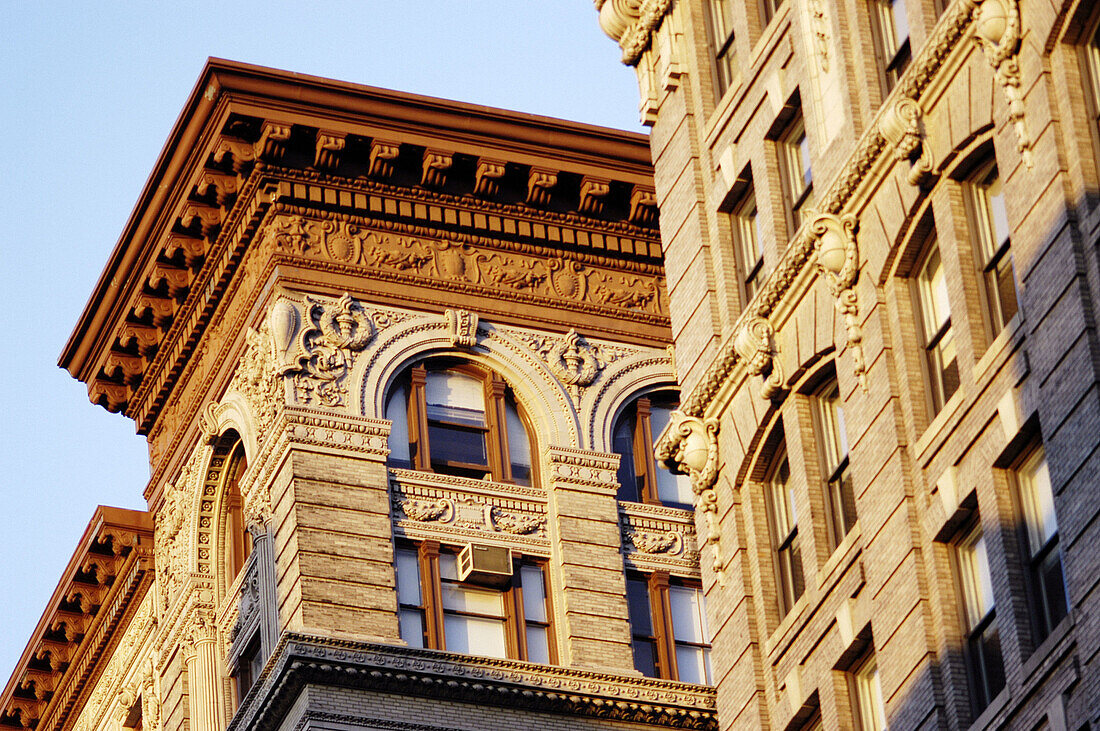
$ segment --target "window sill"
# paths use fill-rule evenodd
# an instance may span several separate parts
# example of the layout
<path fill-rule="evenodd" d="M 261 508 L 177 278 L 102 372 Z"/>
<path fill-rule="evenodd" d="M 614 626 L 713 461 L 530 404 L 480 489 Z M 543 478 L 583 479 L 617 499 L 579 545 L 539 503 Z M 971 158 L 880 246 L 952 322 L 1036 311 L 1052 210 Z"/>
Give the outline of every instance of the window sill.
<path fill-rule="evenodd" d="M 1046 671 L 1058 661 L 1063 653 L 1073 644 L 1072 634 L 1076 623 L 1075 615 L 1072 610 L 1035 649 L 1022 665 L 1021 673 L 1025 686 L 1030 685 L 1037 675 L 1041 677 L 1046 675 Z"/>
<path fill-rule="evenodd" d="M 1000 721 L 999 716 L 1004 710 L 1010 698 L 1010 691 L 1007 684 L 983 711 L 982 711 L 969 728 L 972 731 L 988 728 L 995 725 Z"/>
<path fill-rule="evenodd" d="M 1012 353 L 1019 349 L 1024 340 L 1023 319 L 1018 311 L 991 342 L 984 353 L 974 367 L 972 372 L 973 380 L 980 389 L 986 385 L 985 380 L 989 378 L 991 373 L 1000 369 Z"/>
<path fill-rule="evenodd" d="M 764 652 L 766 656 L 773 665 L 775 658 L 772 657 L 778 648 L 785 648 L 788 644 L 788 636 L 796 627 L 800 626 L 803 617 L 809 604 L 809 594 L 804 591 L 802 595 L 791 608 L 771 635 L 765 642 Z"/>
<path fill-rule="evenodd" d="M 952 425 L 965 400 L 964 385 L 960 386 L 916 441 L 915 448 L 918 463 L 923 467 L 927 467 L 927 461 L 937 450 L 931 448 L 936 446 L 952 432 L 948 425 Z"/>
<path fill-rule="evenodd" d="M 837 571 L 841 567 L 846 568 L 850 563 L 850 559 L 859 553 L 859 548 L 854 553 L 852 548 L 861 542 L 861 527 L 858 519 L 845 537 L 838 545 L 829 558 L 817 572 L 816 585 L 820 593 L 825 594 L 831 590 L 843 571 Z"/>

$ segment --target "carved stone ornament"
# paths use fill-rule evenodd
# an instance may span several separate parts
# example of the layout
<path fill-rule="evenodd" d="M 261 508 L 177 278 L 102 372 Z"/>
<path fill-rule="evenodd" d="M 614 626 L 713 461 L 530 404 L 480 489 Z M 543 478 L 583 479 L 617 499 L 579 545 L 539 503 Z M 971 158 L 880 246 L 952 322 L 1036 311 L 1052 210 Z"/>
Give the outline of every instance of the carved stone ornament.
<path fill-rule="evenodd" d="M 856 237 L 857 219 L 852 213 L 841 216 L 820 213 L 812 221 L 809 227 L 813 240 L 818 271 L 823 276 L 834 299 L 837 311 L 844 317 L 848 343 L 852 356 L 854 373 L 862 389 L 867 390 L 865 362 L 862 345 L 863 334 L 859 319 L 858 297 L 854 288 L 858 275 L 859 261 Z"/>
<path fill-rule="evenodd" d="M 445 311 L 444 316 L 448 326 L 449 335 L 452 346 L 473 348 L 477 342 L 477 336 L 478 316 L 468 311 L 458 309 L 454 310 L 449 309 Z"/>
<path fill-rule="evenodd" d="M 446 498 L 441 498 L 435 501 L 421 500 L 409 498 L 400 503 L 402 512 L 410 519 L 419 522 L 428 522 L 435 521 L 448 522 L 454 514 L 454 502 Z"/>
<path fill-rule="evenodd" d="M 596 0 L 596 7 L 599 12 L 599 24 L 607 35 L 618 42 L 622 51 L 622 63 L 634 66 L 650 44 L 653 31 L 659 27 L 661 21 L 672 5 L 672 0 Z"/>
<path fill-rule="evenodd" d="M 375 329 L 371 316 L 359 302 L 346 292 L 336 303 L 327 303 L 306 297 L 305 325 L 298 334 L 296 351 L 291 363 L 280 365 L 279 374 L 293 374 L 296 397 L 307 404 L 315 397 L 323 406 L 338 407 L 343 405 L 347 391 L 343 381 L 351 366 L 355 352 L 362 351 L 375 335 Z M 272 343 L 277 355 L 284 353 L 297 327 L 298 314 L 296 307 L 282 299 L 272 310 L 270 319 Z"/>
<path fill-rule="evenodd" d="M 246 347 L 230 385 L 230 389 L 238 391 L 245 396 L 253 415 L 256 433 L 257 443 L 262 444 L 283 400 L 282 387 L 271 351 L 271 339 L 269 325 L 265 322 L 259 330 L 250 329 L 246 334 Z"/>
<path fill-rule="evenodd" d="M 588 344 L 586 340 L 575 331 L 571 329 L 564 337 L 553 345 L 547 355 L 550 370 L 563 384 L 574 388 L 588 386 L 593 382 L 603 365 L 596 348 Z"/>
<path fill-rule="evenodd" d="M 546 523 L 545 517 L 507 512 L 497 507 L 493 507 L 490 512 L 490 516 L 493 526 L 496 530 L 516 535 L 528 535 L 538 532 Z"/>
<path fill-rule="evenodd" d="M 683 552 L 683 537 L 676 531 L 659 532 L 639 531 L 634 531 L 629 534 L 629 540 L 640 552 L 648 554 L 660 554 L 677 555 Z"/>
<path fill-rule="evenodd" d="M 725 586 L 724 564 L 721 552 L 717 494 L 715 487 L 718 475 L 719 460 L 718 441 L 719 422 L 714 419 L 704 419 L 688 416 L 679 411 L 673 411 L 664 437 L 657 443 L 654 454 L 657 461 L 665 464 L 677 471 L 687 473 L 690 477 L 695 500 L 696 513 L 703 512 L 708 527 L 703 543 L 712 547 L 712 567 L 721 585 Z"/>
<path fill-rule="evenodd" d="M 734 336 L 734 347 L 740 358 L 745 362 L 748 373 L 753 376 L 759 375 L 763 377 L 762 397 L 770 400 L 782 390 L 784 380 L 783 373 L 777 358 L 778 351 L 774 343 L 774 331 L 769 321 L 761 316 L 748 319 Z"/>
<path fill-rule="evenodd" d="M 1024 95 L 1021 85 L 1021 75 L 1018 58 L 1021 35 L 1021 21 L 1017 0 L 981 0 L 974 10 L 974 37 L 995 72 L 995 77 L 1006 98 L 1010 120 L 1016 133 L 1017 147 L 1026 166 L 1030 169 L 1033 165 L 1031 152 L 1032 142 L 1025 120 Z"/>
<path fill-rule="evenodd" d="M 808 8 L 810 16 L 810 26 L 812 30 L 815 50 L 817 54 L 820 70 L 824 73 L 829 73 L 829 39 L 828 30 L 829 22 L 826 13 L 826 5 L 824 0 L 808 0 Z"/>
<path fill-rule="evenodd" d="M 908 160 L 911 164 L 907 178 L 910 185 L 925 185 L 931 181 L 934 167 L 927 146 L 923 144 L 922 118 L 923 113 L 918 103 L 909 97 L 900 97 L 887 107 L 880 120 L 879 129 L 888 144 L 894 148 L 894 158 L 898 161 Z"/>

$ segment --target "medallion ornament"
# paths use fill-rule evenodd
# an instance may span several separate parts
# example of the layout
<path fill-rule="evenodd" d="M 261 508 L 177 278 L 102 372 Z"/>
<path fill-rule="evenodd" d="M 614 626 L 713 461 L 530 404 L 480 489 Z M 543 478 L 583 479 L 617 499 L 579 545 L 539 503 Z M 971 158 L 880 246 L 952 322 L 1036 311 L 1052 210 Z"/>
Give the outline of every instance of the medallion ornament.
<path fill-rule="evenodd" d="M 818 271 L 823 276 L 834 299 L 837 311 L 844 317 L 848 343 L 852 356 L 854 373 L 862 389 L 867 391 L 866 368 L 862 345 L 863 335 L 859 317 L 858 297 L 854 288 L 858 275 L 859 261 L 856 237 L 857 220 L 853 214 L 838 216 L 828 214 L 820 214 L 813 219 L 810 230 L 813 240 Z"/>

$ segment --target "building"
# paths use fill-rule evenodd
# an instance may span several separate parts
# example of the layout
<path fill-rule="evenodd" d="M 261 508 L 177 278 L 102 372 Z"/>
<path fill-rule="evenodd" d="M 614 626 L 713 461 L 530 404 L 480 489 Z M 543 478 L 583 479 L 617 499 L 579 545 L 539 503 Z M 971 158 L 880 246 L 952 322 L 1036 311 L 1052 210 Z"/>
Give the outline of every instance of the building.
<path fill-rule="evenodd" d="M 700 497 L 703 580 L 714 633 L 713 668 L 721 728 L 838 729 L 1095 728 L 1100 721 L 1098 485 L 1100 412 L 1097 327 L 1100 153 L 1100 10 L 1095 3 L 1003 0 L 678 0 L 596 0 L 600 23 L 638 72 L 642 116 L 650 132 L 682 407 L 658 445 L 659 455 L 689 472 Z"/>
<path fill-rule="evenodd" d="M 212 60 L 197 83 L 60 360 L 96 402 L 133 420 L 150 445 L 149 512 L 102 509 L 94 516 L 0 700 L 0 727 L 48 730 L 409 729 L 715 727 L 714 690 L 706 685 L 710 665 L 689 481 L 656 467 L 651 446 L 677 404 L 668 310 L 646 136 Z"/>

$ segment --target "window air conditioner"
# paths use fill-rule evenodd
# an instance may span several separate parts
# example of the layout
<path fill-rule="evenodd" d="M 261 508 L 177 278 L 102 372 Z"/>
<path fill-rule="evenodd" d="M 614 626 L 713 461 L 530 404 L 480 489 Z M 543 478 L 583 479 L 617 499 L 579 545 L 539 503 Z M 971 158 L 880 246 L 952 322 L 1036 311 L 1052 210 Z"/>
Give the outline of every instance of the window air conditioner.
<path fill-rule="evenodd" d="M 459 552 L 457 562 L 459 580 L 483 585 L 500 587 L 508 583 L 512 574 L 512 562 L 511 549 L 473 544 L 468 544 Z"/>

